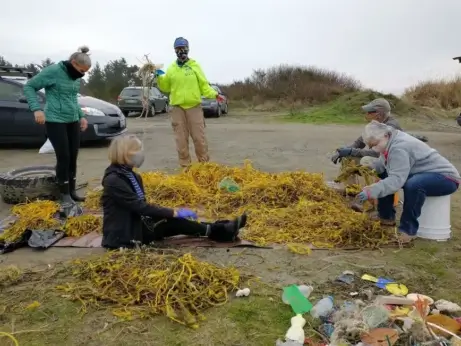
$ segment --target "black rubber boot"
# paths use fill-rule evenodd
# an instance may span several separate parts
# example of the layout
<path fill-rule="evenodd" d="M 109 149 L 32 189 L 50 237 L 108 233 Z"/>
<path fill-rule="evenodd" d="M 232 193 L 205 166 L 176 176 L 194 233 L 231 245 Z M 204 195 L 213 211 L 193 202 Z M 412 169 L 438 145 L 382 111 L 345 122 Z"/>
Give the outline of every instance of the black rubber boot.
<path fill-rule="evenodd" d="M 68 182 L 64 183 L 58 183 L 59 190 L 60 194 L 59 202 L 63 205 L 70 205 L 74 204 L 74 202 L 70 195 L 69 184 Z"/>
<path fill-rule="evenodd" d="M 73 217 L 78 216 L 83 214 L 83 209 L 71 198 L 69 188 L 69 183 L 64 183 L 62 184 L 58 184 L 60 193 L 60 200 L 59 198 L 60 207 L 59 214 L 60 218 L 65 219 L 69 217 Z"/>
<path fill-rule="evenodd" d="M 83 202 L 85 201 L 85 197 L 79 196 L 76 191 L 76 177 L 71 177 L 69 181 L 69 189 L 70 195 L 73 201 L 78 202 Z"/>
<path fill-rule="evenodd" d="M 220 221 L 210 226 L 209 232 L 207 232 L 208 237 L 212 240 L 219 242 L 233 242 L 237 240 L 240 229 L 246 225 L 247 219 L 247 215 L 243 213 L 243 215 L 231 221 Z"/>

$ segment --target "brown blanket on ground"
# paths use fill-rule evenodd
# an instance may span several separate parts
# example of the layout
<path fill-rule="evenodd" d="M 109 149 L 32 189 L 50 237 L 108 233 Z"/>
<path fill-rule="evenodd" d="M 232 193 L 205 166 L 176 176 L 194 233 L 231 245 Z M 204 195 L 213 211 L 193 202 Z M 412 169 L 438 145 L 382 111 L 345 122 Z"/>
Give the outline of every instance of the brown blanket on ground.
<path fill-rule="evenodd" d="M 176 237 L 167 238 L 162 241 L 157 243 L 158 246 L 195 247 L 212 247 L 223 248 L 242 247 L 265 248 L 271 248 L 269 247 L 262 247 L 245 240 L 240 240 L 233 242 L 220 243 L 212 241 L 205 237 L 176 236 Z M 81 247 L 86 248 L 97 247 L 101 247 L 102 236 L 95 232 L 93 232 L 78 238 L 76 237 L 65 237 L 51 246 L 60 247 Z"/>

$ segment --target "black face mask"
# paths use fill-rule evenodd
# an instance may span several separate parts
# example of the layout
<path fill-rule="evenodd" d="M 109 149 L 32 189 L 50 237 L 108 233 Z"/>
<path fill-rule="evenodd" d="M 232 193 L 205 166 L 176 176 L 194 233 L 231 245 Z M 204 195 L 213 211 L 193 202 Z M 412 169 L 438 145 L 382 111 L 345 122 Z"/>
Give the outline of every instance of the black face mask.
<path fill-rule="evenodd" d="M 188 55 L 189 49 L 186 47 L 182 47 L 184 48 L 180 48 L 176 49 L 176 54 L 179 62 L 184 62 L 188 60 Z"/>
<path fill-rule="evenodd" d="M 82 73 L 76 69 L 75 68 L 70 62 L 71 61 L 64 61 L 63 63 L 65 66 L 67 70 L 69 77 L 73 80 L 75 80 L 81 78 L 86 74 Z"/>

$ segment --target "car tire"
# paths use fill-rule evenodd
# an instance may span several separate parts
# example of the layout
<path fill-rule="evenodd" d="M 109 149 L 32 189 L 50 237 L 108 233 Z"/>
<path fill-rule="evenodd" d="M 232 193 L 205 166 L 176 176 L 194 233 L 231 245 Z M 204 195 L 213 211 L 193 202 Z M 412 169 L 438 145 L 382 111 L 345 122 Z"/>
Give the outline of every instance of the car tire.
<path fill-rule="evenodd" d="M 167 102 L 166 101 L 165 106 L 161 113 L 168 113 L 168 109 L 169 107 Z"/>
<path fill-rule="evenodd" d="M 128 111 L 122 111 L 122 113 L 125 117 L 129 117 L 130 112 Z"/>
<path fill-rule="evenodd" d="M 0 193 L 5 203 L 12 204 L 23 203 L 29 200 L 43 199 L 52 200 L 56 200 L 59 195 L 58 187 L 56 183 L 55 170 L 55 166 L 30 166 L 12 170 L 8 172 L 0 174 Z"/>
<path fill-rule="evenodd" d="M 225 107 L 222 113 L 226 115 L 228 114 L 228 105 L 226 102 Z"/>
<path fill-rule="evenodd" d="M 223 113 L 222 114 L 222 110 L 220 106 L 218 106 L 218 108 L 215 114 L 215 115 L 216 118 L 220 118 L 221 117 Z"/>
<path fill-rule="evenodd" d="M 156 110 L 154 105 L 151 105 L 151 106 L 147 115 L 149 117 L 154 117 L 156 114 Z"/>

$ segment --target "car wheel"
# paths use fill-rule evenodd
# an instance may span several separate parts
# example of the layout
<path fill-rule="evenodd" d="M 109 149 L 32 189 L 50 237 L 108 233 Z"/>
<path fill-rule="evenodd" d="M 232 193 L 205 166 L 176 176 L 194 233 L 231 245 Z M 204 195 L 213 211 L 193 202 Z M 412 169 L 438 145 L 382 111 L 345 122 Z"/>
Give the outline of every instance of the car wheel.
<path fill-rule="evenodd" d="M 165 106 L 161 113 L 167 113 L 168 111 L 168 104 L 166 101 Z"/>
<path fill-rule="evenodd" d="M 156 114 L 156 110 L 154 105 L 151 105 L 151 107 L 148 113 L 148 116 L 151 117 L 155 116 Z"/>
<path fill-rule="evenodd" d="M 122 111 L 122 113 L 125 117 L 129 117 L 130 112 L 128 111 Z"/>
<path fill-rule="evenodd" d="M 224 109 L 222 113 L 227 115 L 228 113 L 228 105 L 227 102 L 224 106 Z"/>
<path fill-rule="evenodd" d="M 222 116 L 222 110 L 220 106 L 218 106 L 218 108 L 215 114 L 215 117 L 218 118 Z"/>
<path fill-rule="evenodd" d="M 56 183 L 55 172 L 55 167 L 51 166 L 31 166 L 12 170 L 12 171 L 0 174 L 0 193 L 5 203 L 12 204 L 23 203 L 29 200 L 41 199 L 56 200 L 59 195 L 58 187 Z"/>

